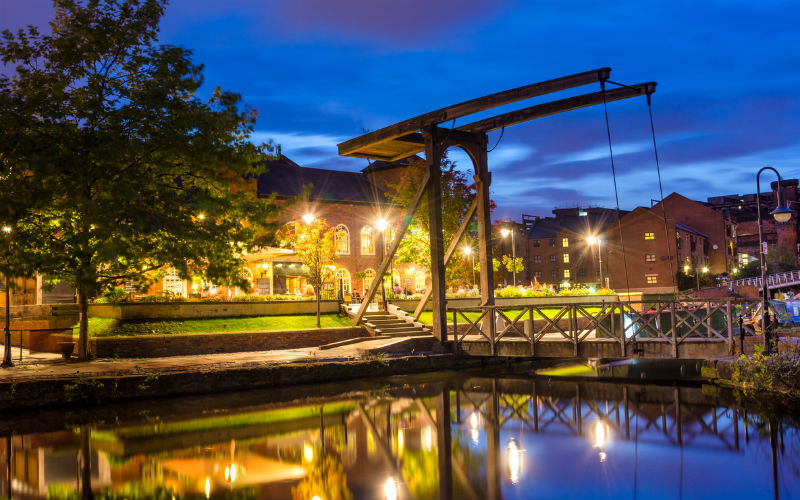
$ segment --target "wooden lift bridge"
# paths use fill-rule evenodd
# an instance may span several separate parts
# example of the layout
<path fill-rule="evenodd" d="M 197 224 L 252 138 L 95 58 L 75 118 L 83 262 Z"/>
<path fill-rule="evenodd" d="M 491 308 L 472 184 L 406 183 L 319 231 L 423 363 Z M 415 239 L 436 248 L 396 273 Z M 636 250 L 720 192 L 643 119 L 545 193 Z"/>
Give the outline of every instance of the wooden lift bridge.
<path fill-rule="evenodd" d="M 376 276 L 384 276 L 408 228 L 422 198 L 427 195 L 428 206 L 432 285 L 418 305 L 414 315 L 417 319 L 429 297 L 433 302 L 433 335 L 441 342 L 447 341 L 445 282 L 445 266 L 455 251 L 473 216 L 477 216 L 480 275 L 481 306 L 494 306 L 493 282 L 491 258 L 491 229 L 489 187 L 491 180 L 487 157 L 488 132 L 540 118 L 576 109 L 639 96 L 650 96 L 655 90 L 656 82 L 627 85 L 607 90 L 611 68 L 601 68 L 488 95 L 423 114 L 338 144 L 339 155 L 375 160 L 394 161 L 421 152 L 425 153 L 427 171 L 403 217 L 398 231 L 376 272 Z M 449 147 L 461 147 L 473 161 L 476 196 L 445 253 L 442 230 L 441 193 L 441 159 Z M 497 107 L 544 95 L 593 83 L 600 83 L 601 91 L 538 104 L 458 126 L 442 127 L 441 124 Z M 354 323 L 359 324 L 382 280 L 378 279 L 373 281 L 354 319 Z"/>

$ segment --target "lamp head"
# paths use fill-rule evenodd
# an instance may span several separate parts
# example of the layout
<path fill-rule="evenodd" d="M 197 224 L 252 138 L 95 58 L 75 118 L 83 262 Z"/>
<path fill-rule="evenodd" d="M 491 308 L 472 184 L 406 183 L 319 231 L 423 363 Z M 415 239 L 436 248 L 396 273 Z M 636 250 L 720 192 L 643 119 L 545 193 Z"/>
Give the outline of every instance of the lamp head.
<path fill-rule="evenodd" d="M 512 232 L 508 229 L 504 228 L 501 231 L 501 233 L 502 237 L 506 237 Z"/>
<path fill-rule="evenodd" d="M 775 210 L 770 213 L 778 223 L 783 223 L 787 222 L 791 219 L 792 215 L 792 210 L 787 206 L 778 206 Z"/>
<path fill-rule="evenodd" d="M 314 222 L 315 217 L 314 215 L 310 213 L 306 213 L 306 214 L 302 216 L 302 220 L 307 224 L 310 224 L 313 220 Z"/>
<path fill-rule="evenodd" d="M 376 221 L 375 226 L 379 231 L 384 231 L 388 228 L 389 224 L 388 223 L 385 219 L 381 218 Z"/>
<path fill-rule="evenodd" d="M 597 242 L 597 238 L 594 236 L 591 235 L 587 237 L 586 240 L 589 245 L 593 245 Z"/>
<path fill-rule="evenodd" d="M 472 252 L 472 251 L 471 247 L 465 246 L 463 249 L 464 254 L 466 255 L 470 255 Z"/>

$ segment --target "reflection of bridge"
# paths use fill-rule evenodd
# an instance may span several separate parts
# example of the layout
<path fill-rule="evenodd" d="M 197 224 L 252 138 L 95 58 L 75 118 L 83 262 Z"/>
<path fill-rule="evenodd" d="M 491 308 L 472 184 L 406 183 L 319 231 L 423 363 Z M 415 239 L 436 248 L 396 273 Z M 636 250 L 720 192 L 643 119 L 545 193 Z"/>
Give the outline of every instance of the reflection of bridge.
<path fill-rule="evenodd" d="M 508 306 L 480 306 L 451 308 L 457 350 L 470 355 L 532 356 L 541 357 L 624 357 L 632 355 L 661 358 L 703 358 L 732 354 L 734 350 L 734 330 L 738 333 L 737 308 L 747 302 L 729 300 L 705 300 L 614 302 L 598 304 L 572 304 Z"/>

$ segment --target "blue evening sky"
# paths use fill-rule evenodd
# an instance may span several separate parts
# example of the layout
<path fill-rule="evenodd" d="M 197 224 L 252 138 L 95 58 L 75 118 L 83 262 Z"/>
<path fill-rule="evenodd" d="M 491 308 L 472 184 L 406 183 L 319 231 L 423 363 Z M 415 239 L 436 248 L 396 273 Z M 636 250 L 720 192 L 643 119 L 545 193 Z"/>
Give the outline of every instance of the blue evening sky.
<path fill-rule="evenodd" d="M 787 178 L 800 176 L 800 4 L 794 1 L 684 0 L 642 2 L 459 0 L 286 0 L 172 0 L 162 23 L 162 42 L 183 45 L 195 50 L 195 60 L 205 64 L 206 93 L 216 86 L 242 93 L 246 103 L 260 111 L 256 139 L 271 138 L 282 145 L 284 153 L 301 165 L 346 170 L 362 169 L 367 161 L 338 157 L 336 143 L 425 112 L 496 91 L 605 66 L 612 67 L 612 80 L 627 83 L 658 81 L 653 107 L 665 194 L 675 191 L 699 200 L 714 195 L 755 192 L 755 172 L 764 165 L 774 166 Z M 602 107 L 596 106 L 508 128 L 489 158 L 493 179 L 491 194 L 498 206 L 495 216 L 518 218 L 520 213 L 547 215 L 554 206 L 614 206 L 614 195 Z M 631 209 L 659 196 L 646 102 L 643 98 L 609 104 L 621 207 Z M 0 0 L 0 29 L 47 23 L 53 12 L 49 0 Z M 450 155 L 465 169 L 470 166 L 462 153 Z M 599 90 L 595 84 L 570 94 Z M 499 131 L 490 134 L 490 146 L 498 140 Z"/>

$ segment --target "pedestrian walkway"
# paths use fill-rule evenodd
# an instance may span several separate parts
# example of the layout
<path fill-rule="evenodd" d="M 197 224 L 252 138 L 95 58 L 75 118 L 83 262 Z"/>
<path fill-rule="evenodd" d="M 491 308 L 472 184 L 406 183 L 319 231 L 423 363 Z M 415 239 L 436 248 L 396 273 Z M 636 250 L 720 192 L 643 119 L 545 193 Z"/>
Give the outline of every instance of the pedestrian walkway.
<path fill-rule="evenodd" d="M 142 375 L 155 375 L 185 372 L 209 372 L 233 369 L 258 368 L 273 365 L 302 362 L 329 362 L 362 359 L 364 352 L 369 352 L 401 339 L 396 338 L 369 340 L 324 350 L 314 347 L 279 350 L 164 357 L 158 358 L 103 358 L 90 361 L 64 360 L 59 354 L 45 353 L 37 353 L 29 354 L 25 349 L 23 353 L 23 362 L 14 361 L 15 367 L 0 370 L 0 381 L 9 382 L 84 377 Z M 19 359 L 18 348 L 15 353 L 15 360 Z"/>

